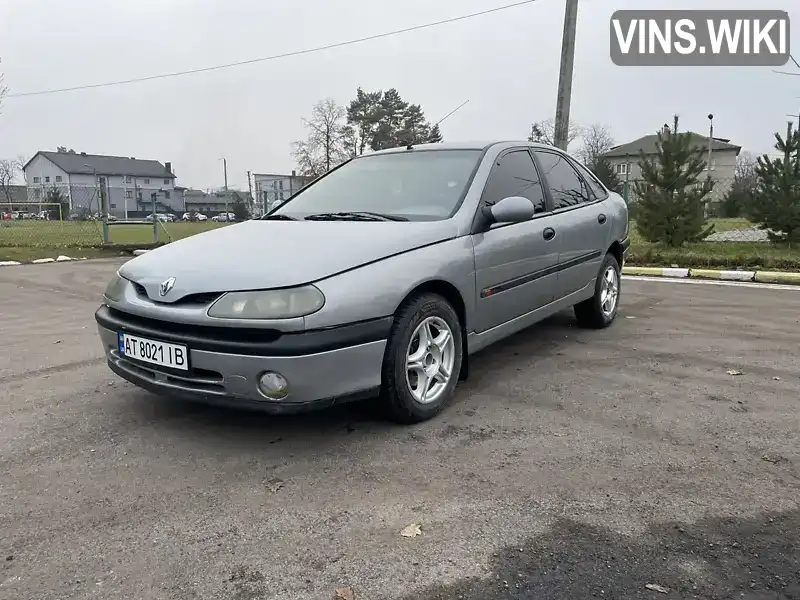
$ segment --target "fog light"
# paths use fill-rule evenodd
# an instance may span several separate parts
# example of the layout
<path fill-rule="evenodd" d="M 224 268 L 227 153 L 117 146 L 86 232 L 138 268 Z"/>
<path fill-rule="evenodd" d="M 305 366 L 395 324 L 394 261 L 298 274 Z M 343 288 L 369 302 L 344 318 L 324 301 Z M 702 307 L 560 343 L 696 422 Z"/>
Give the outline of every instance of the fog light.
<path fill-rule="evenodd" d="M 268 398 L 273 399 L 281 399 L 286 397 L 289 392 L 287 380 L 281 374 L 273 372 L 265 372 L 260 377 L 258 386 L 261 393 Z"/>

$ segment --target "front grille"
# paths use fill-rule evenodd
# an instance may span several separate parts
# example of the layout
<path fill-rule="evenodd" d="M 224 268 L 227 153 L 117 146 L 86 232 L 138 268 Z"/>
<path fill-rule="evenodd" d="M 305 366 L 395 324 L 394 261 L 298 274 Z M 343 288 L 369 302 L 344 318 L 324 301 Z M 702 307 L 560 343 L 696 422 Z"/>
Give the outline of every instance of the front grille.
<path fill-rule="evenodd" d="M 191 368 L 184 372 L 178 372 L 153 365 L 136 362 L 121 356 L 117 350 L 113 350 L 111 353 L 117 366 L 131 374 L 144 379 L 154 384 L 166 385 L 183 390 L 215 394 L 224 394 L 223 378 L 220 373 L 212 370 Z"/>
<path fill-rule="evenodd" d="M 187 338 L 198 339 L 206 342 L 269 343 L 281 338 L 282 332 L 274 329 L 261 329 L 194 325 L 143 317 L 109 308 L 108 312 L 118 325 L 133 332 L 140 331 L 143 336 L 156 335 L 162 338 L 171 334 L 180 338 Z"/>
<path fill-rule="evenodd" d="M 191 305 L 204 306 L 212 303 L 222 295 L 222 292 L 206 292 L 204 293 L 190 294 L 167 304 L 174 305 Z M 158 300 L 150 299 L 146 290 L 142 285 L 132 281 L 132 284 L 136 293 L 139 297 L 146 298 L 158 302 Z"/>

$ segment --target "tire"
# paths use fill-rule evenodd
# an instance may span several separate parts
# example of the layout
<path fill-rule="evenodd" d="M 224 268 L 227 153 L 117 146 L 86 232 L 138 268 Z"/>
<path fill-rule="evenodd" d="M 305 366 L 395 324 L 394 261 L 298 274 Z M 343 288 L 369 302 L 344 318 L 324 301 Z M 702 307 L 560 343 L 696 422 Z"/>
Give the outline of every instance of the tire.
<path fill-rule="evenodd" d="M 388 417 L 398 423 L 411 424 L 427 420 L 438 414 L 452 397 L 458 381 L 463 357 L 463 343 L 459 317 L 449 302 L 439 295 L 428 293 L 410 299 L 397 311 L 383 362 L 381 400 Z M 420 348 L 419 343 L 428 331 L 431 339 L 431 347 Z M 421 368 L 408 370 L 407 361 L 410 357 Z M 425 388 L 419 386 L 430 379 L 429 391 L 426 396 L 420 397 Z M 446 342 L 440 335 L 449 328 L 450 339 Z M 441 345 L 435 343 L 435 339 L 441 339 Z M 425 376 L 430 373 L 435 373 L 432 378 Z M 444 375 L 449 369 L 449 378 Z"/>
<path fill-rule="evenodd" d="M 574 310 L 579 326 L 587 328 L 599 329 L 608 327 L 614 320 L 618 311 L 621 286 L 620 267 L 615 257 L 611 254 L 606 254 L 595 283 L 595 292 L 593 297 L 574 306 Z M 607 293 L 607 280 L 614 286 L 615 294 L 613 300 L 613 307 L 609 305 Z"/>

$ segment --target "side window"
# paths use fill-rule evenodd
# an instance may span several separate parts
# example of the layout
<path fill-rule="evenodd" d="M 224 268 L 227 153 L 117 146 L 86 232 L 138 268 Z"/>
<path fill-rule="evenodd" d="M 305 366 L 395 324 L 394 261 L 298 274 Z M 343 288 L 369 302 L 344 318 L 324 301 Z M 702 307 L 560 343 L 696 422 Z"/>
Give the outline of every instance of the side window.
<path fill-rule="evenodd" d="M 597 199 L 603 199 L 607 197 L 608 193 L 599 182 L 599 181 L 595 175 L 581 164 L 573 162 L 574 165 L 578 170 Z"/>
<path fill-rule="evenodd" d="M 577 205 L 583 202 L 593 201 L 593 197 L 588 187 L 565 157 L 557 153 L 542 151 L 535 151 L 536 156 L 539 161 L 543 171 L 543 176 L 550 192 L 553 202 L 553 209 L 558 209 Z"/>
<path fill-rule="evenodd" d="M 482 199 L 485 203 L 492 204 L 506 197 L 519 196 L 529 199 L 533 202 L 536 214 L 546 212 L 543 190 L 537 170 L 527 150 L 520 150 L 511 152 L 500 157 L 491 174 L 484 190 Z"/>

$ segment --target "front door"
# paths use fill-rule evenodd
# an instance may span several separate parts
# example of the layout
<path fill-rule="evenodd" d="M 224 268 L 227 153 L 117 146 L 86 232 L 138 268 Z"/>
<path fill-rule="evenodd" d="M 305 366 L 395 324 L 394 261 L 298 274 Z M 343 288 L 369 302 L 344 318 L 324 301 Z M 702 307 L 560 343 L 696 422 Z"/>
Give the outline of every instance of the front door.
<path fill-rule="evenodd" d="M 473 241 L 477 290 L 475 332 L 484 332 L 552 302 L 557 279 L 556 268 L 558 262 L 560 237 L 556 229 L 553 216 L 547 210 L 540 177 L 527 147 L 508 151 L 500 155 L 494 165 L 481 199 L 481 207 L 511 196 L 522 196 L 531 200 L 535 208 L 534 217 L 528 221 L 511 224 L 494 224 L 486 230 L 473 233 Z"/>
<path fill-rule="evenodd" d="M 603 197 L 598 197 L 570 160 L 563 154 L 554 150 L 538 150 L 534 153 L 538 164 L 544 175 L 545 184 L 554 212 L 561 220 L 561 238 L 558 281 L 556 288 L 556 298 L 567 296 L 595 281 L 609 244 L 611 222 Z"/>

